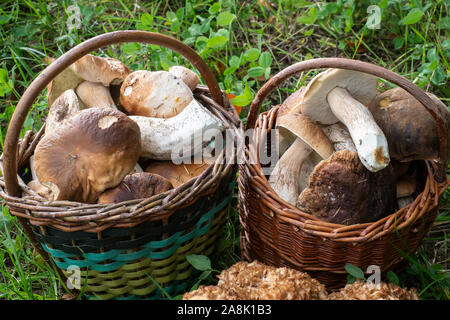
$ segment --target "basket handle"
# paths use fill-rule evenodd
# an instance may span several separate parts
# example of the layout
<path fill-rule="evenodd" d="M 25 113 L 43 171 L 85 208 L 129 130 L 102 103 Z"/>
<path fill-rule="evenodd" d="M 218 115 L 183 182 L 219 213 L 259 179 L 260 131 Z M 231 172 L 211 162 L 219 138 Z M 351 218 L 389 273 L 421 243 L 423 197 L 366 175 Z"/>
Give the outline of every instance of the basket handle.
<path fill-rule="evenodd" d="M 20 189 L 17 177 L 17 150 L 20 133 L 27 115 L 37 97 L 54 78 L 61 72 L 77 60 L 89 53 L 102 47 L 114 44 L 126 42 L 137 42 L 148 43 L 162 46 L 175 51 L 184 56 L 198 70 L 209 89 L 212 97 L 220 106 L 224 106 L 223 96 L 214 74 L 203 59 L 190 47 L 175 38 L 161 34 L 152 32 L 131 30 L 126 30 L 107 33 L 94 37 L 79 44 L 65 53 L 48 66 L 36 77 L 25 91 L 19 101 L 11 118 L 4 142 L 3 164 L 4 170 L 3 174 L 5 182 L 6 192 L 12 196 L 20 196 Z"/>
<path fill-rule="evenodd" d="M 267 81 L 257 93 L 251 104 L 247 120 L 246 129 L 250 129 L 254 128 L 262 103 L 267 96 L 284 81 L 293 76 L 301 72 L 314 69 L 325 68 L 338 68 L 359 71 L 377 76 L 397 85 L 407 91 L 417 99 L 431 115 L 436 123 L 440 146 L 438 160 L 440 169 L 435 178 L 439 181 L 444 181 L 446 176 L 447 160 L 447 128 L 438 110 L 438 107 L 432 99 L 421 89 L 407 79 L 394 72 L 380 66 L 365 62 L 356 60 L 341 58 L 318 58 L 299 62 L 284 69 Z"/>

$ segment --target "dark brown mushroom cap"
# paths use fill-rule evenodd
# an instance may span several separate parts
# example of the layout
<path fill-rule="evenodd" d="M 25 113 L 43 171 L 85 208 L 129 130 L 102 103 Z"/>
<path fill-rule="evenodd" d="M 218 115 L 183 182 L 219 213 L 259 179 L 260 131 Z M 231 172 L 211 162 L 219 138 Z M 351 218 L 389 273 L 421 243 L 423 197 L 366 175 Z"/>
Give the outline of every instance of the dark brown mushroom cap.
<path fill-rule="evenodd" d="M 44 136 L 38 144 L 35 151 L 35 168 L 37 177 L 43 186 L 51 186 L 56 195 L 55 200 L 69 200 L 87 203 L 93 203 L 104 190 L 117 186 L 122 180 L 135 166 L 138 160 L 141 148 L 140 131 L 136 123 L 130 119 L 122 112 L 107 108 L 89 108 L 81 111 L 61 124 L 50 134 Z"/>
<path fill-rule="evenodd" d="M 402 88 L 398 87 L 386 91 L 380 94 L 370 103 L 369 108 L 375 120 L 385 134 L 388 142 L 389 152 L 392 158 L 403 161 L 437 159 L 439 151 L 439 140 L 434 119 L 418 100 Z M 450 125 L 450 112 L 445 104 L 432 94 L 427 93 L 436 103 L 447 127 Z M 447 129 L 447 145 L 450 146 L 450 131 Z M 447 148 L 449 154 L 450 148 Z"/>
<path fill-rule="evenodd" d="M 155 195 L 172 189 L 173 187 L 169 180 L 156 174 L 142 172 L 140 173 L 136 173 L 126 176 L 120 184 L 114 188 L 107 190 L 99 196 L 98 204 L 115 203 L 136 199 L 148 198 Z"/>
<path fill-rule="evenodd" d="M 346 150 L 336 152 L 329 158 L 320 162 L 315 168 L 309 179 L 309 187 L 300 194 L 296 204 L 298 208 L 328 222 L 348 225 L 371 222 L 375 221 L 395 211 L 396 207 L 396 183 L 391 165 L 377 172 L 372 172 L 366 169 L 359 159 L 357 153 Z"/>

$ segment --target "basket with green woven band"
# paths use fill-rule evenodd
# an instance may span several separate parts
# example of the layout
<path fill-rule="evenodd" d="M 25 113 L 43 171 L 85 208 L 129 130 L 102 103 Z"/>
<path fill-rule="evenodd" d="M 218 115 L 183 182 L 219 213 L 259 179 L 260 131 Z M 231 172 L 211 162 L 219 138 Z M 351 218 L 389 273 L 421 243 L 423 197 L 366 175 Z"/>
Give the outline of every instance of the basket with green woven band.
<path fill-rule="evenodd" d="M 223 229 L 231 203 L 236 174 L 236 148 L 226 148 L 216 157 L 214 162 L 198 176 L 170 190 L 145 199 L 138 199 L 112 204 L 88 204 L 71 201 L 49 201 L 37 195 L 25 185 L 29 179 L 29 161 L 44 132 L 44 126 L 36 133 L 29 131 L 19 140 L 24 120 L 35 100 L 50 81 L 71 64 L 83 56 L 104 46 L 126 42 L 139 42 L 160 45 L 176 51 L 188 59 L 200 73 L 207 86 L 197 86 L 193 93 L 196 99 L 223 122 L 229 135 L 237 140 L 242 134 L 242 126 L 239 117 L 221 90 L 212 72 L 195 51 L 178 40 L 161 34 L 141 31 L 118 31 L 97 36 L 78 45 L 63 55 L 45 69 L 28 87 L 19 101 L 9 124 L 4 146 L 4 152 L 1 156 L 0 196 L 4 199 L 12 215 L 16 215 L 22 227 L 36 249 L 45 260 L 53 260 L 61 277 L 64 281 L 76 274 L 82 291 L 87 298 L 116 299 L 158 299 L 179 294 L 189 289 L 189 285 L 195 282 L 195 272 L 185 257 L 191 254 L 211 255 Z"/>

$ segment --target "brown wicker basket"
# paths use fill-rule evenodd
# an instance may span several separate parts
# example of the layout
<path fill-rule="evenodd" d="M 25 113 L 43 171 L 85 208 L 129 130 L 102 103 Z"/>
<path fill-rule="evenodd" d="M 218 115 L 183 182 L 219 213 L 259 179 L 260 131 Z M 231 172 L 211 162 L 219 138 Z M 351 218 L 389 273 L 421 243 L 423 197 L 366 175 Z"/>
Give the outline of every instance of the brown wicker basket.
<path fill-rule="evenodd" d="M 64 54 L 47 67 L 28 87 L 21 98 L 10 121 L 0 162 L 3 168 L 0 178 L 0 197 L 5 200 L 11 213 L 17 217 L 23 229 L 43 258 L 48 261 L 52 258 L 58 267 L 59 274 L 65 280 L 68 275 L 67 271 L 72 264 L 80 269 L 84 294 L 104 298 L 160 298 L 164 292 L 175 295 L 189 289 L 188 282 L 193 269 L 186 259 L 189 254 L 211 254 L 225 223 L 227 211 L 231 204 L 232 193 L 237 171 L 236 158 L 236 149 L 226 148 L 202 174 L 173 189 L 146 199 L 131 200 L 115 204 L 87 204 L 70 201 L 47 201 L 26 186 L 30 157 L 43 134 L 44 126 L 38 133 L 28 131 L 22 140 L 19 136 L 26 116 L 37 97 L 52 79 L 67 67 L 83 56 L 104 46 L 126 42 L 139 42 L 160 45 L 176 51 L 189 60 L 200 73 L 207 86 L 198 86 L 194 91 L 194 97 L 223 122 L 229 134 L 237 140 L 243 130 L 239 117 L 220 88 L 212 71 L 195 51 L 180 41 L 166 35 L 142 31 L 118 31 L 100 35 L 81 43 Z"/>
<path fill-rule="evenodd" d="M 377 265 L 382 272 L 401 266 L 403 259 L 403 252 L 408 253 L 414 252 L 433 223 L 437 213 L 439 197 L 450 184 L 444 172 L 447 166 L 446 147 L 446 126 L 437 112 L 437 108 L 432 100 L 420 89 L 406 79 L 393 72 L 372 64 L 348 59 L 336 58 L 320 58 L 301 62 L 284 69 L 268 81 L 257 94 L 251 105 L 246 129 L 254 128 L 253 139 L 245 148 L 243 163 L 239 165 L 238 185 L 239 189 L 239 215 L 242 226 L 241 243 L 242 258 L 248 261 L 257 260 L 274 266 L 286 266 L 306 271 L 323 283 L 330 289 L 342 287 L 346 281 L 345 264 L 351 264 L 366 271 L 368 266 Z M 422 103 L 436 121 L 440 140 L 440 161 L 419 161 L 422 169 L 425 183 L 414 202 L 408 206 L 373 223 L 358 224 L 347 226 L 325 222 L 300 210 L 281 199 L 270 186 L 259 161 L 260 150 L 267 149 L 266 141 L 270 141 L 270 132 L 274 127 L 279 106 L 257 116 L 263 100 L 286 79 L 303 71 L 321 68 L 338 68 L 355 70 L 375 75 L 399 86 L 406 90 Z"/>

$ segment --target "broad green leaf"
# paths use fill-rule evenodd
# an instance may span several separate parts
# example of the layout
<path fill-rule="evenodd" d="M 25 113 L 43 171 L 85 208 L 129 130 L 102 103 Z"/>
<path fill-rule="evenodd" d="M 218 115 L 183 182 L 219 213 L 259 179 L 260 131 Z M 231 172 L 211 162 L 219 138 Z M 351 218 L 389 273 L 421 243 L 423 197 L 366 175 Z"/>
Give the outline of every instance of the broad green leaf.
<path fill-rule="evenodd" d="M 228 26 L 236 17 L 235 15 L 229 12 L 221 12 L 217 17 L 216 19 L 219 26 Z"/>
<path fill-rule="evenodd" d="M 272 63 L 273 59 L 271 54 L 269 53 L 271 52 L 265 51 L 267 52 L 263 52 L 260 57 L 258 62 L 261 67 L 266 68 L 270 67 Z"/>
<path fill-rule="evenodd" d="M 424 14 L 424 12 L 418 8 L 414 8 L 409 11 L 409 12 L 400 22 L 400 24 L 405 25 L 415 24 L 421 20 Z"/>
<path fill-rule="evenodd" d="M 210 14 L 216 14 L 221 8 L 220 2 L 218 2 L 214 3 L 208 10 Z"/>
<path fill-rule="evenodd" d="M 229 62 L 229 66 L 232 67 L 239 67 L 240 65 L 240 58 L 236 56 L 232 56 Z"/>
<path fill-rule="evenodd" d="M 257 66 L 259 67 L 254 67 L 249 69 L 247 75 L 249 77 L 251 77 L 255 78 L 263 75 L 265 70 L 263 67 L 261 67 Z"/>
<path fill-rule="evenodd" d="M 363 280 L 365 279 L 364 272 L 359 268 L 351 264 L 346 264 L 344 267 L 347 272 L 352 276 L 358 279 L 362 279 Z"/>
<path fill-rule="evenodd" d="M 260 52 L 261 51 L 256 48 L 251 48 L 247 50 L 246 50 L 244 54 L 244 59 L 245 57 L 246 62 L 251 62 L 255 61 L 259 58 Z"/>
<path fill-rule="evenodd" d="M 211 263 L 209 258 L 203 255 L 201 255 L 191 254 L 186 257 L 187 261 L 196 269 L 202 271 L 211 270 Z"/>
<path fill-rule="evenodd" d="M 221 36 L 217 36 L 209 39 L 206 46 L 208 48 L 220 48 L 224 46 L 228 41 L 228 38 Z"/>
<path fill-rule="evenodd" d="M 121 51 L 126 54 L 131 55 L 132 55 L 141 49 L 141 47 L 140 43 L 126 43 L 121 45 Z"/>
<path fill-rule="evenodd" d="M 303 24 L 309 25 L 313 24 L 316 20 L 318 16 L 317 8 L 312 6 L 306 15 L 303 15 L 297 18 L 297 22 Z"/>
<path fill-rule="evenodd" d="M 248 83 L 246 83 L 245 86 L 244 93 L 230 100 L 231 103 L 236 106 L 245 106 L 251 103 L 251 102 L 253 98 L 251 91 L 250 91 Z"/>
<path fill-rule="evenodd" d="M 143 25 L 151 26 L 153 25 L 154 17 L 151 15 L 147 13 L 143 13 L 145 14 L 142 14 L 141 19 L 141 23 L 145 24 Z"/>
<path fill-rule="evenodd" d="M 399 285 L 399 279 L 397 275 L 392 271 L 391 270 L 387 272 L 386 276 L 389 283 L 393 283 L 394 284 Z"/>

